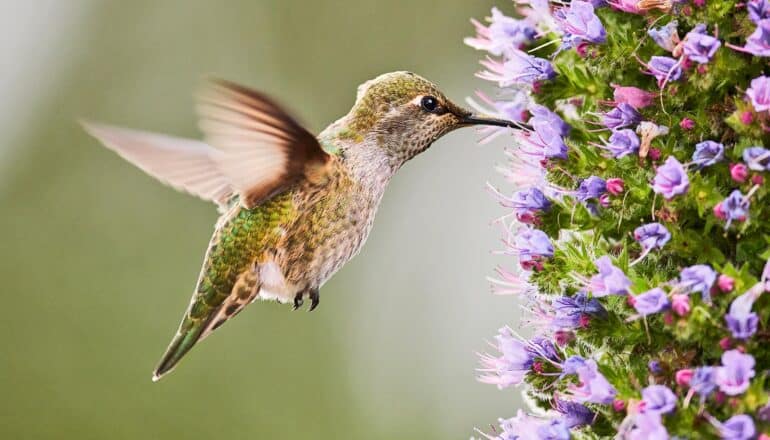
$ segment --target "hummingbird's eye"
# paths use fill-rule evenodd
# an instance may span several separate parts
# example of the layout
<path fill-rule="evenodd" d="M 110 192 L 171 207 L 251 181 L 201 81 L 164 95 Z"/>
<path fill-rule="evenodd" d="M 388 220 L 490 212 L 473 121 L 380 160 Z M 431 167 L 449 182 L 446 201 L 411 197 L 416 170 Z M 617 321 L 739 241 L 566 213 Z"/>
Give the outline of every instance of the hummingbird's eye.
<path fill-rule="evenodd" d="M 439 108 L 438 100 L 432 96 L 424 96 L 421 100 L 421 105 L 424 110 L 431 113 L 436 112 Z"/>

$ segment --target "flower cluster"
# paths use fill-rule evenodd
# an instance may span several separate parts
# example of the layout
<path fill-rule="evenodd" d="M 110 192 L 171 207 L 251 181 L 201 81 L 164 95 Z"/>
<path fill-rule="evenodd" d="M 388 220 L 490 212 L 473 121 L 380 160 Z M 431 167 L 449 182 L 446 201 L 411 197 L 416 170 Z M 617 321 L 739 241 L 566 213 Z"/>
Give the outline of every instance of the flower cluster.
<path fill-rule="evenodd" d="M 517 15 L 511 17 L 495 7 L 486 23 L 472 20 L 477 34 L 465 43 L 485 53 L 478 76 L 500 89 L 493 99 L 481 92 L 469 103 L 477 110 L 521 123 L 520 128 L 485 127 L 482 142 L 506 134 L 512 141 L 506 155 L 510 162 L 499 169 L 513 187 L 510 191 L 488 188 L 506 212 L 499 220 L 506 234 L 499 254 L 515 260 L 514 270 L 498 268 L 492 291 L 520 297 L 528 313 L 521 331 L 505 326 L 494 339 L 492 352 L 480 355 L 479 380 L 505 390 L 522 386 L 532 407 L 508 412 L 497 426 L 477 431 L 484 438 L 498 440 L 594 438 L 642 439 L 707 438 L 770 440 L 770 332 L 770 217 L 766 176 L 770 171 L 770 69 L 764 57 L 770 56 L 770 0 L 727 1 L 697 0 L 628 0 L 582 1 L 514 0 Z"/>

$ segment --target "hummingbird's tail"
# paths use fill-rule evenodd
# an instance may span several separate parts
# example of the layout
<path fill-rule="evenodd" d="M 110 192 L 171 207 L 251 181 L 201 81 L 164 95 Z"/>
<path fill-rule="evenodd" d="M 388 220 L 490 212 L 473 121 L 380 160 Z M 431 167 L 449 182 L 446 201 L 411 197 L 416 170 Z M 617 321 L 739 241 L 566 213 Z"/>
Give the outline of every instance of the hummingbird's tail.
<path fill-rule="evenodd" d="M 209 321 L 193 321 L 186 315 L 177 333 L 174 337 L 153 373 L 152 379 L 154 382 L 159 380 L 162 376 L 171 371 L 184 356 L 202 337 L 205 329 L 209 326 Z"/>
<path fill-rule="evenodd" d="M 171 371 L 192 348 L 197 343 L 209 335 L 227 321 L 236 315 L 256 298 L 260 288 L 258 272 L 252 269 L 245 270 L 236 279 L 234 284 L 228 282 L 216 288 L 206 275 L 207 264 L 199 281 L 197 290 L 183 318 L 178 330 L 153 373 L 152 381 L 158 381 L 162 376 Z M 218 240 L 211 240 L 216 244 Z"/>

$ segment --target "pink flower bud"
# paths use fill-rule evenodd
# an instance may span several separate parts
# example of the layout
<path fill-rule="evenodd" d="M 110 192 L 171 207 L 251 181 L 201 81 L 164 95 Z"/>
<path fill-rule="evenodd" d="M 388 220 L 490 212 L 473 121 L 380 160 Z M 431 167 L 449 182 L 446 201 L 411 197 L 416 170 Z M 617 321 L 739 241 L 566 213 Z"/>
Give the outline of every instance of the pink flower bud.
<path fill-rule="evenodd" d="M 625 409 L 626 405 L 625 401 L 621 399 L 615 399 L 612 404 L 614 411 L 618 412 L 622 412 Z"/>
<path fill-rule="evenodd" d="M 719 202 L 718 204 L 714 206 L 713 211 L 714 215 L 719 219 L 722 220 L 726 220 L 727 218 L 726 214 L 723 209 L 722 204 L 722 202 Z"/>
<path fill-rule="evenodd" d="M 650 158 L 654 161 L 655 161 L 659 160 L 661 156 L 661 152 L 660 149 L 656 148 L 651 148 L 648 154 Z"/>
<path fill-rule="evenodd" d="M 606 186 L 607 192 L 613 195 L 618 195 L 624 193 L 624 183 L 623 179 L 619 178 L 609 178 L 606 182 Z"/>
<path fill-rule="evenodd" d="M 705 6 L 706 2 L 706 0 L 693 0 L 693 4 L 698 7 L 701 8 Z"/>
<path fill-rule="evenodd" d="M 764 183 L 764 179 L 762 175 L 756 174 L 752 176 L 751 180 L 753 184 L 757 185 L 761 185 Z"/>
<path fill-rule="evenodd" d="M 672 297 L 672 309 L 677 315 L 682 316 L 686 316 L 690 312 L 690 308 L 689 297 L 687 294 L 674 294 Z"/>
<path fill-rule="evenodd" d="M 699 64 L 696 70 L 698 74 L 704 75 L 703 74 L 707 73 L 708 70 L 708 66 L 705 64 Z"/>
<path fill-rule="evenodd" d="M 691 16 L 693 12 L 692 8 L 690 5 L 686 5 L 682 8 L 681 13 L 685 16 Z"/>
<path fill-rule="evenodd" d="M 610 201 L 609 196 L 606 192 L 605 194 L 602 194 L 599 198 L 599 203 L 601 206 L 606 208 L 607 207 L 610 205 Z"/>
<path fill-rule="evenodd" d="M 616 84 L 612 84 L 614 91 L 613 97 L 616 104 L 625 103 L 636 109 L 644 108 L 652 104 L 657 94 L 635 87 L 627 86 L 621 86 Z"/>
<path fill-rule="evenodd" d="M 674 321 L 674 317 L 672 313 L 670 312 L 666 312 L 663 317 L 664 324 L 669 325 L 673 325 Z"/>
<path fill-rule="evenodd" d="M 575 335 L 572 331 L 564 330 L 557 330 L 554 334 L 555 342 L 556 340 L 557 345 L 561 346 L 565 346 L 575 339 Z"/>
<path fill-rule="evenodd" d="M 579 43 L 577 47 L 575 49 L 579 56 L 585 58 L 587 54 L 590 47 L 589 43 L 588 43 L 584 41 L 580 43 Z"/>
<path fill-rule="evenodd" d="M 582 328 L 587 328 L 590 324 L 590 317 L 586 314 L 584 314 L 580 316 L 579 322 L 579 326 Z"/>
<path fill-rule="evenodd" d="M 695 121 L 689 118 L 683 118 L 680 122 L 680 126 L 683 130 L 687 131 L 692 130 L 695 126 Z"/>
<path fill-rule="evenodd" d="M 693 377 L 694 373 L 693 369 L 683 369 L 675 372 L 675 379 L 676 383 L 680 386 L 688 386 L 692 377 Z"/>
<path fill-rule="evenodd" d="M 542 271 L 543 267 L 544 267 L 542 262 L 535 260 L 527 260 L 529 261 L 524 261 L 520 262 L 521 267 L 525 270 L 529 270 Z"/>
<path fill-rule="evenodd" d="M 516 217 L 518 221 L 524 224 L 533 224 L 537 222 L 537 218 L 536 215 L 531 212 L 524 212 L 522 213 L 518 213 L 517 212 Z"/>
<path fill-rule="evenodd" d="M 722 404 L 724 403 L 726 399 L 726 395 L 725 393 L 721 391 L 717 391 L 715 394 L 715 399 L 716 403 L 721 405 Z"/>
<path fill-rule="evenodd" d="M 731 292 L 734 288 L 734 279 L 728 275 L 722 274 L 718 276 L 717 285 L 721 291 L 726 293 Z"/>
<path fill-rule="evenodd" d="M 732 340 L 728 337 L 725 337 L 721 339 L 720 338 L 719 345 L 722 350 L 727 350 L 731 348 L 732 344 Z"/>
<path fill-rule="evenodd" d="M 749 111 L 744 111 L 739 115 L 739 119 L 742 124 L 746 125 L 750 125 L 753 121 L 754 117 L 753 118 L 753 113 Z"/>
<path fill-rule="evenodd" d="M 741 163 L 735 163 L 729 165 L 730 173 L 733 180 L 739 183 L 745 182 L 748 176 L 749 172 L 748 168 L 745 164 Z"/>
<path fill-rule="evenodd" d="M 533 363 L 533 367 L 532 367 L 534 371 L 540 374 L 543 373 L 543 363 L 539 361 Z"/>

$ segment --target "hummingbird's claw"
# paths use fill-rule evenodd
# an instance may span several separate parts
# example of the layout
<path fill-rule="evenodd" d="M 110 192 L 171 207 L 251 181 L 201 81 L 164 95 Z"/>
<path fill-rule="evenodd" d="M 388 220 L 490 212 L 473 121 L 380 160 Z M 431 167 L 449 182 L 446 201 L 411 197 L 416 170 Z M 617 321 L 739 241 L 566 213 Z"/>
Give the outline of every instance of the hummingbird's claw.
<path fill-rule="evenodd" d="M 320 301 L 319 293 L 319 289 L 317 288 L 313 288 L 315 289 L 311 289 L 309 293 L 309 297 L 311 301 L 311 303 L 310 307 L 308 311 L 313 311 L 318 305 Z"/>
<path fill-rule="evenodd" d="M 293 304 L 293 310 L 297 310 L 298 309 L 304 304 L 303 295 L 304 292 L 300 292 L 295 295 L 295 296 Z"/>

